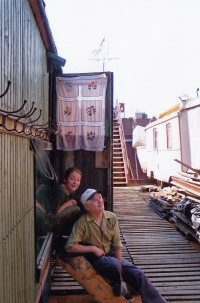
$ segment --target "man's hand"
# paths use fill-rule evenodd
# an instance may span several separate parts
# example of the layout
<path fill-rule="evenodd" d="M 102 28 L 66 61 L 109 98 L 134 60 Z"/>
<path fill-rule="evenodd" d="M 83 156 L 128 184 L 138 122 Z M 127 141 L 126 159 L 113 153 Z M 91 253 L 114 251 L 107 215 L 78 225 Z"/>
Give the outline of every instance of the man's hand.
<path fill-rule="evenodd" d="M 92 252 L 97 256 L 95 257 L 99 257 L 98 258 L 105 255 L 105 252 L 101 249 L 95 246 L 92 247 Z"/>
<path fill-rule="evenodd" d="M 67 252 L 72 253 L 91 253 L 95 254 L 95 256 L 99 258 L 100 257 L 105 255 L 105 252 L 101 249 L 95 246 L 87 246 L 80 244 L 76 244 L 66 250 Z"/>
<path fill-rule="evenodd" d="M 118 259 L 121 263 L 122 257 L 122 253 L 121 248 L 117 248 L 119 249 L 114 250 L 114 255 L 116 259 Z"/>

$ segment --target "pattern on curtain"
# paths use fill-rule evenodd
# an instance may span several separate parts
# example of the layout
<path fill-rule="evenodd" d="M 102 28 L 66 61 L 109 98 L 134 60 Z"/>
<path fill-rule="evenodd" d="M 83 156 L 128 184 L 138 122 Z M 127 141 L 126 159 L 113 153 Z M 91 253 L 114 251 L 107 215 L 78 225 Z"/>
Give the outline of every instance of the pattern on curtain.
<path fill-rule="evenodd" d="M 107 77 L 104 73 L 100 75 L 72 77 L 56 77 L 57 103 L 57 123 L 61 132 L 57 136 L 56 143 L 57 150 L 70 151 L 81 149 L 92 151 L 102 151 L 104 148 L 105 126 L 105 99 L 107 84 Z"/>

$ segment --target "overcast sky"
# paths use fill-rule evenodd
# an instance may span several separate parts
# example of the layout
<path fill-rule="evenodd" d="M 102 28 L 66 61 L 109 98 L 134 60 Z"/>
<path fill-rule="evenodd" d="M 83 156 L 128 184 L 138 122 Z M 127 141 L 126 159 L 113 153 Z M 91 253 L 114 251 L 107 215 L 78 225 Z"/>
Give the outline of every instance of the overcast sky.
<path fill-rule="evenodd" d="M 96 72 L 103 71 L 103 58 L 105 58 L 104 70 L 114 72 L 114 102 L 118 99 L 120 103 L 125 103 L 125 117 L 134 117 L 137 111 L 146 113 L 149 117 L 156 116 L 180 102 L 177 96 L 184 92 L 192 98 L 196 98 L 196 90 L 200 85 L 200 0 L 44 0 L 46 4 L 46 11 L 59 55 L 67 60 L 63 69 L 64 73 Z M 105 36 L 104 48 L 105 54 L 102 49 L 100 61 L 91 60 L 91 52 L 99 46 Z M 106 59 L 113 58 L 113 60 Z"/>

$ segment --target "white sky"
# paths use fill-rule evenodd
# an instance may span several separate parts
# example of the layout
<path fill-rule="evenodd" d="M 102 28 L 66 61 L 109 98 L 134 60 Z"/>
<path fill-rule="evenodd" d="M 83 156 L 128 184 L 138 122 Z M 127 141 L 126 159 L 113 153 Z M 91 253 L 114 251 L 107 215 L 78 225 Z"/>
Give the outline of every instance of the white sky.
<path fill-rule="evenodd" d="M 63 69 L 64 73 L 96 72 L 103 71 L 103 61 L 89 60 L 91 51 L 98 48 L 105 35 L 105 45 L 106 53 L 102 58 L 106 57 L 109 44 L 109 58 L 120 58 L 115 60 L 105 60 L 105 71 L 114 71 L 114 99 L 125 104 L 125 117 L 134 117 L 136 111 L 144 112 L 151 118 L 179 103 L 178 95 L 185 93 L 191 97 L 196 98 L 196 90 L 200 85 L 200 0 L 44 0 L 46 4 L 46 11 L 59 55 L 67 60 Z"/>

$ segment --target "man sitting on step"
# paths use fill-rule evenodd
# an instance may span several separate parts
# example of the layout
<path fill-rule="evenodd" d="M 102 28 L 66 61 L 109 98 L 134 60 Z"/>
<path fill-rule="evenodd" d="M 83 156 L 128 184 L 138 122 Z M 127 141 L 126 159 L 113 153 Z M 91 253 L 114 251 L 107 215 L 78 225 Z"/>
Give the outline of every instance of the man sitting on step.
<path fill-rule="evenodd" d="M 85 208 L 86 212 L 75 223 L 71 233 L 65 246 L 65 251 L 71 253 L 82 253 L 99 274 L 103 276 L 110 284 L 113 290 L 114 295 L 117 296 L 123 295 L 125 299 L 129 302 L 133 301 L 133 297 L 128 291 L 124 293 L 124 289 L 122 289 L 122 280 L 139 292 L 143 303 L 166 303 L 167 301 L 163 298 L 145 275 L 142 270 L 137 267 L 123 258 L 121 250 L 122 246 L 119 233 L 118 220 L 114 213 L 104 210 L 104 202 L 100 190 L 88 189 L 81 195 L 81 201 Z"/>

